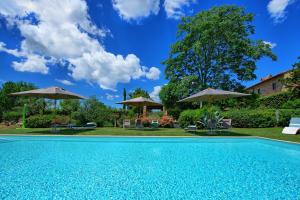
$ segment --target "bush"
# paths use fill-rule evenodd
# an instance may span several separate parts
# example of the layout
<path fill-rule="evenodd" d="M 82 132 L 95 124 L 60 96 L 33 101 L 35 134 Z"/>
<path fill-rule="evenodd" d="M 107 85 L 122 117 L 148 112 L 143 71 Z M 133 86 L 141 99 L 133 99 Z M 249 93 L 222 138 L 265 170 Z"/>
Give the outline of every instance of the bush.
<path fill-rule="evenodd" d="M 256 110 L 248 110 L 244 109 L 246 110 L 232 110 L 227 112 L 221 113 L 224 118 L 232 119 L 232 125 L 233 127 L 246 128 L 259 128 L 272 127 L 276 126 L 276 122 L 275 111 L 271 110 L 262 110 L 264 109 Z"/>
<path fill-rule="evenodd" d="M 27 118 L 27 127 L 32 128 L 46 128 L 50 127 L 52 123 L 53 117 L 52 115 L 35 115 L 33 116 L 29 116 L 31 117 Z"/>
<path fill-rule="evenodd" d="M 280 109 L 278 113 L 278 119 L 277 126 L 279 126 L 284 127 L 289 125 L 289 122 L 292 117 L 300 117 L 300 109 Z"/>
<path fill-rule="evenodd" d="M 22 113 L 14 111 L 9 111 L 11 112 L 7 112 L 3 113 L 3 120 L 6 121 L 16 123 L 22 118 Z"/>
<path fill-rule="evenodd" d="M 163 115 L 159 120 L 159 126 L 165 128 L 173 128 L 174 126 L 174 121 L 172 117 L 171 116 Z"/>
<path fill-rule="evenodd" d="M 183 128 L 188 126 L 189 125 L 195 125 L 202 126 L 198 123 L 196 122 L 200 121 L 203 118 L 206 112 L 214 112 L 220 110 L 216 107 L 210 107 L 208 108 L 204 107 L 204 108 L 193 110 L 188 110 L 181 112 L 181 113 L 178 120 L 180 127 L 182 127 Z"/>
<path fill-rule="evenodd" d="M 290 118 L 300 116 L 300 109 L 278 109 L 278 112 L 274 109 L 266 109 L 252 110 L 248 110 L 244 109 L 246 110 L 233 110 L 226 112 L 222 113 L 223 118 L 228 118 L 232 119 L 232 126 L 234 127 L 245 128 L 259 128 L 272 127 L 279 126 L 283 127 L 284 126 L 288 126 Z M 278 114 L 275 113 L 277 112 Z"/>
<path fill-rule="evenodd" d="M 70 118 L 69 116 L 61 115 L 56 115 L 56 116 L 52 118 L 52 124 L 69 124 L 70 122 Z"/>
<path fill-rule="evenodd" d="M 295 109 L 300 108 L 300 99 L 296 99 L 294 100 L 290 100 L 286 102 L 282 105 L 282 108 L 289 109 Z"/>
<path fill-rule="evenodd" d="M 264 97 L 259 98 L 257 101 L 259 106 L 269 108 L 282 108 L 283 105 L 288 101 L 294 98 L 292 94 L 289 92 L 283 92 L 281 93 L 280 93 Z"/>

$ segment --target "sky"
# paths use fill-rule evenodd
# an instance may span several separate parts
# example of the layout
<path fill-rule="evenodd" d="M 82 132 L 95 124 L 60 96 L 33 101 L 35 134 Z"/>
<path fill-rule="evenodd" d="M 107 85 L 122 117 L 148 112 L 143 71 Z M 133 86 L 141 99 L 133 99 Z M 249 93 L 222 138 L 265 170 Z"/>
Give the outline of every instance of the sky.
<path fill-rule="evenodd" d="M 260 39 L 271 45 L 273 51 L 278 58 L 277 62 L 265 57 L 257 62 L 257 80 L 242 82 L 247 87 L 257 82 L 260 78 L 270 74 L 276 74 L 291 69 L 300 54 L 300 0 L 208 0 L 86 0 L 0 0 L 0 84 L 9 81 L 24 81 L 33 83 L 39 87 L 58 86 L 85 96 L 95 96 L 101 101 L 110 106 L 118 106 L 114 103 L 123 100 L 123 87 L 128 93 L 139 87 L 148 91 L 153 99 L 158 100 L 158 94 L 162 86 L 168 82 L 165 78 L 163 61 L 168 58 L 170 47 L 176 40 L 177 27 L 182 16 L 190 16 L 214 6 L 229 5 L 235 5 L 244 7 L 246 11 L 253 13 L 255 17 L 253 23 L 257 29 L 252 39 Z"/>

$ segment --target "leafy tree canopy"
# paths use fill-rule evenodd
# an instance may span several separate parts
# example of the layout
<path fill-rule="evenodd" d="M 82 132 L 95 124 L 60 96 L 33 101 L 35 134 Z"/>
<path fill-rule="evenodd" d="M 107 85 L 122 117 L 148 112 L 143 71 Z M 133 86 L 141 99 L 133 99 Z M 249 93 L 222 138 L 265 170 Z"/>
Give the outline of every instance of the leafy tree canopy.
<path fill-rule="evenodd" d="M 21 82 L 5 82 L 0 89 L 0 106 L 3 111 L 9 111 L 17 107 L 21 107 L 25 104 L 23 103 L 30 103 L 30 101 L 28 99 L 19 97 L 9 96 L 9 94 L 16 92 L 24 91 L 29 90 L 36 89 L 35 85 L 31 83 Z"/>
<path fill-rule="evenodd" d="M 178 100 L 208 87 L 225 89 L 226 90 L 239 90 L 242 88 L 241 81 L 251 80 L 256 78 L 254 72 L 256 68 L 256 61 L 265 56 L 269 57 L 276 61 L 276 56 L 272 53 L 270 45 L 266 44 L 261 40 L 255 40 L 251 38 L 255 31 L 255 27 L 252 25 L 253 15 L 245 12 L 244 9 L 234 6 L 222 6 L 220 7 L 214 7 L 209 10 L 201 12 L 191 17 L 183 17 L 179 25 L 177 35 L 177 41 L 172 45 L 169 58 L 162 63 L 166 66 L 165 72 L 166 78 L 170 81 L 168 85 L 163 87 L 160 96 L 162 102 L 167 104 L 174 103 Z"/>
<path fill-rule="evenodd" d="M 142 89 L 142 88 L 138 88 L 133 91 L 134 92 L 129 93 L 129 95 L 130 99 L 140 97 L 150 98 L 150 97 L 149 93 L 145 90 Z"/>
<path fill-rule="evenodd" d="M 300 55 L 298 58 L 298 62 L 297 62 L 293 65 L 293 69 L 290 73 L 288 77 L 282 80 L 284 85 L 297 97 L 299 98 L 300 96 Z"/>

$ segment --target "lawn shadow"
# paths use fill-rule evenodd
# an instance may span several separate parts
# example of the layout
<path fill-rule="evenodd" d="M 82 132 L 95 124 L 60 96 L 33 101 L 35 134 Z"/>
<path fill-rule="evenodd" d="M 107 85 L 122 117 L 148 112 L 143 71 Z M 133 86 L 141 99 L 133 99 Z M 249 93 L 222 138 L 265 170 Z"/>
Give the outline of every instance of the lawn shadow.
<path fill-rule="evenodd" d="M 54 134 L 61 135 L 79 135 L 83 133 L 91 131 L 93 129 L 84 129 L 86 130 L 82 129 L 81 130 L 67 129 L 62 129 L 64 130 L 60 130 L 56 132 L 52 132 L 51 130 L 45 130 L 31 131 L 27 132 L 30 133 L 34 134 L 49 135 L 56 135 Z"/>
<path fill-rule="evenodd" d="M 160 131 L 163 129 L 157 128 L 128 128 L 125 130 L 138 131 Z"/>
<path fill-rule="evenodd" d="M 198 136 L 252 136 L 248 134 L 234 132 L 227 130 L 218 130 L 214 132 L 213 133 L 207 130 L 203 131 L 200 131 L 190 132 Z"/>

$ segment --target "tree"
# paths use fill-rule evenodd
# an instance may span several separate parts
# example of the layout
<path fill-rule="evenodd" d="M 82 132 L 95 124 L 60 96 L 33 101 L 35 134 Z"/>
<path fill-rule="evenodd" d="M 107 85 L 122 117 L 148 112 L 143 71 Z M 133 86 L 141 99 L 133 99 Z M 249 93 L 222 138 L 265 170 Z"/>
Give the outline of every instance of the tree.
<path fill-rule="evenodd" d="M 299 61 L 294 64 L 293 63 L 293 68 L 288 77 L 282 80 L 282 81 L 286 88 L 288 88 L 295 96 L 299 98 L 300 94 L 300 55 L 298 58 Z"/>
<path fill-rule="evenodd" d="M 123 101 L 126 101 L 127 97 L 126 89 L 124 87 L 123 92 Z M 126 110 L 126 106 L 127 105 L 123 104 L 123 110 Z"/>
<path fill-rule="evenodd" d="M 61 112 L 66 115 L 70 115 L 74 112 L 78 111 L 80 108 L 80 101 L 77 99 L 65 99 L 60 102 Z"/>
<path fill-rule="evenodd" d="M 72 118 L 78 121 L 82 124 L 84 124 L 88 122 L 96 122 L 99 127 L 103 126 L 107 123 L 113 124 L 114 116 L 113 110 L 105 106 L 106 105 L 96 99 L 95 95 L 84 102 L 83 104 L 77 112 L 74 112 Z"/>
<path fill-rule="evenodd" d="M 255 27 L 251 24 L 253 20 L 253 15 L 245 13 L 244 9 L 234 6 L 222 6 L 220 7 L 214 7 L 209 10 L 201 12 L 192 17 L 184 17 L 179 24 L 176 43 L 171 48 L 169 58 L 162 63 L 166 66 L 165 72 L 166 78 L 170 81 L 168 86 L 163 87 L 161 97 L 162 102 L 172 101 L 175 102 L 182 98 L 209 87 L 230 90 L 239 90 L 243 87 L 240 82 L 250 80 L 257 78 L 254 73 L 256 66 L 256 61 L 265 56 L 269 57 L 276 61 L 276 56 L 272 53 L 270 45 L 266 44 L 261 40 L 255 40 L 251 38 L 255 31 Z M 164 94 L 172 94 L 170 99 Z M 171 91 L 176 91 L 174 95 Z"/>
<path fill-rule="evenodd" d="M 31 105 L 36 101 L 36 98 L 26 98 L 10 96 L 8 95 L 11 93 L 29 90 L 36 89 L 36 88 L 32 83 L 20 82 L 5 82 L 2 86 L 1 90 L 0 91 L 0 120 L 4 112 L 15 111 L 22 113 L 21 112 L 24 104 L 27 103 L 31 109 Z M 33 112 L 36 110 L 32 110 Z"/>
<path fill-rule="evenodd" d="M 140 88 L 135 89 L 132 93 L 129 93 L 129 95 L 130 99 L 140 97 L 150 98 L 150 96 L 148 92 L 147 91 Z"/>

